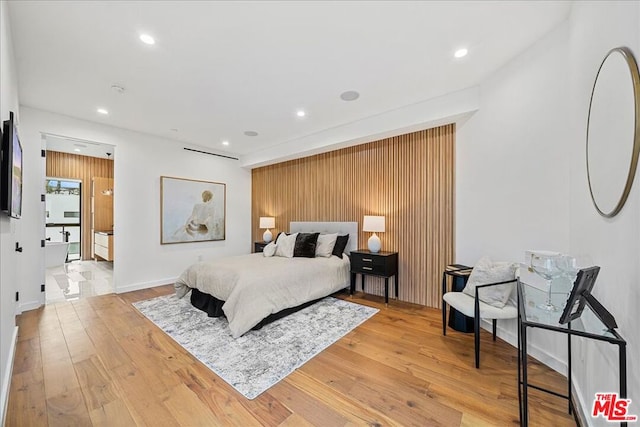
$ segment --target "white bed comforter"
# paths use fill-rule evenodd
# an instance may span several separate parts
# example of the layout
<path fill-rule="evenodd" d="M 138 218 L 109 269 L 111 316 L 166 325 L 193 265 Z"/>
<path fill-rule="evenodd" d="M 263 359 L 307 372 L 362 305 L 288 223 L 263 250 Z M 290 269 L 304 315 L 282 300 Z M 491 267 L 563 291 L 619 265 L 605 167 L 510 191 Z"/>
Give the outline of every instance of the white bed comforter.
<path fill-rule="evenodd" d="M 176 294 L 180 297 L 185 296 L 192 287 L 224 301 L 223 310 L 228 320 L 232 335 L 237 338 L 252 328 L 269 315 L 331 294 L 349 285 L 349 259 L 344 254 L 342 259 L 332 256 L 328 258 L 303 258 L 265 257 L 260 253 L 218 259 L 208 262 L 197 263 L 186 269 L 175 284 Z"/>

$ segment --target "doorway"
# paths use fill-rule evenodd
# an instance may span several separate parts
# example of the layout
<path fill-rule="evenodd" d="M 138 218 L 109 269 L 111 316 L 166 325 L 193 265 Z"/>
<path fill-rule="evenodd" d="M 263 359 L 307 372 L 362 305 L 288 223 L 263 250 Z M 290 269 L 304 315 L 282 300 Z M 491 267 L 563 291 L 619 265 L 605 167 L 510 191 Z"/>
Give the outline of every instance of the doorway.
<path fill-rule="evenodd" d="M 62 253 L 67 252 L 63 262 L 68 262 L 81 259 L 82 255 L 80 242 L 82 238 L 82 205 L 81 201 L 82 185 L 80 181 L 61 178 L 46 178 L 45 185 L 45 194 L 46 242 L 52 246 L 57 246 L 64 248 L 57 251 L 51 250 L 45 252 L 47 267 L 58 265 L 62 259 Z M 62 245 L 51 245 L 55 243 Z"/>
<path fill-rule="evenodd" d="M 102 253 L 103 246 L 98 233 L 113 235 L 114 166 L 115 146 L 57 135 L 43 134 L 46 149 L 45 196 L 46 211 L 44 224 L 47 240 L 45 244 L 45 260 L 52 258 L 57 260 L 55 267 L 46 260 L 45 285 L 45 303 L 65 301 L 113 292 L 114 288 L 113 273 L 114 267 L 113 244 L 106 245 L 108 256 Z M 56 251 L 55 245 L 62 246 L 61 251 L 68 250 L 61 263 L 60 258 L 51 254 Z M 105 188 L 101 188 L 98 184 L 105 182 Z M 74 196 L 74 204 L 70 199 Z"/>

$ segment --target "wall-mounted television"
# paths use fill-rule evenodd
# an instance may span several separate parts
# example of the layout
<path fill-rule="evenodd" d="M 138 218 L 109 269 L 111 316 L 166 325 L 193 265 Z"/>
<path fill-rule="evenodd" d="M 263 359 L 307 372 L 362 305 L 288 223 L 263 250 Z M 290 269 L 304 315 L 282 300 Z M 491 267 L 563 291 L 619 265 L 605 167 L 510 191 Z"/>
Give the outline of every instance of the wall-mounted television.
<path fill-rule="evenodd" d="M 0 210 L 4 211 L 11 217 L 20 219 L 22 212 L 23 163 L 23 152 L 16 127 L 13 112 L 10 112 L 9 120 L 4 121 L 2 136 L 2 142 L 0 154 Z"/>

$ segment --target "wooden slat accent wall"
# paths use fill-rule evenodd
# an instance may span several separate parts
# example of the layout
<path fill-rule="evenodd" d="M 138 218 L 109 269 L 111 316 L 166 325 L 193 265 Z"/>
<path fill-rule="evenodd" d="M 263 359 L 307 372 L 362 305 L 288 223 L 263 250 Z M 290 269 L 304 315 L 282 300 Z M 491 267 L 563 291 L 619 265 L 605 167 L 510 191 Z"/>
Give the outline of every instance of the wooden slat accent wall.
<path fill-rule="evenodd" d="M 92 182 L 94 187 L 91 191 L 93 192 L 93 207 L 94 211 L 93 220 L 93 231 L 113 231 L 113 195 L 106 195 L 102 194 L 104 190 L 113 189 L 114 185 L 114 182 L 112 178 L 99 177 L 93 177 Z"/>
<path fill-rule="evenodd" d="M 46 160 L 46 176 L 49 177 L 74 179 L 82 181 L 82 210 L 81 243 L 82 259 L 86 260 L 91 258 L 91 178 L 98 177 L 113 178 L 113 160 L 52 151 L 47 151 Z"/>
<path fill-rule="evenodd" d="M 455 124 L 444 126 L 254 169 L 252 173 L 252 236 L 254 241 L 262 240 L 263 230 L 258 228 L 260 215 L 276 217 L 275 237 L 278 231 L 286 231 L 290 221 L 355 221 L 359 223 L 359 248 L 366 248 L 371 233 L 361 232 L 363 215 L 384 215 L 386 222 L 386 233 L 379 233 L 383 250 L 399 251 L 399 296 L 401 300 L 433 307 L 441 307 L 441 275 L 445 266 L 453 261 L 454 247 L 454 176 Z M 384 294 L 383 279 L 367 278 L 367 292 Z"/>

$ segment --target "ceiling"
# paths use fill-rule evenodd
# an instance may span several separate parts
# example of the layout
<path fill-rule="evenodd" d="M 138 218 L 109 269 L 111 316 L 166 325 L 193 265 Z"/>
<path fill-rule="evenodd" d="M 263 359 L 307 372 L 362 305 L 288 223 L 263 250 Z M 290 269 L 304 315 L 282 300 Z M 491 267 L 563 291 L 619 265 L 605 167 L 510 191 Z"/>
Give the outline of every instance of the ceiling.
<path fill-rule="evenodd" d="M 9 1 L 10 20 L 18 72 L 20 104 L 242 156 L 308 138 L 358 121 L 380 115 L 476 85 L 566 19 L 571 3 L 550 1 L 426 1 L 422 2 L 382 1 L 324 2 L 266 1 Z M 340 99 L 341 92 L 356 90 L 361 96 L 350 103 Z M 140 42 L 139 34 L 151 34 L 157 42 L 152 46 Z M 463 46 L 469 50 L 468 56 L 457 60 L 452 53 Z M 97 107 L 109 110 L 108 116 L 97 113 Z M 306 111 L 306 117 L 296 117 L 298 108 Z M 125 88 L 122 94 L 112 88 L 113 84 Z M 257 131 L 258 136 L 245 136 L 244 131 Z"/>
<path fill-rule="evenodd" d="M 115 147 L 111 145 L 68 137 L 49 134 L 45 134 L 46 144 L 46 149 L 49 151 L 65 152 L 79 155 L 109 159 L 115 160 Z"/>

